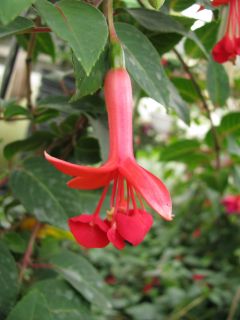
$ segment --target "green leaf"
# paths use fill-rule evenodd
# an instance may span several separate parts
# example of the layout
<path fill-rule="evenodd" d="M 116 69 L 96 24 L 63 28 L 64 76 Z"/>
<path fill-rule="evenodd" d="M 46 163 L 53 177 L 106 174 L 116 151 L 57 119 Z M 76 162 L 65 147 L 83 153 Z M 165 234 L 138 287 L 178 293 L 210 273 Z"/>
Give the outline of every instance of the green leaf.
<path fill-rule="evenodd" d="M 93 128 L 94 132 L 94 136 L 98 139 L 100 146 L 101 157 L 103 161 L 106 161 L 108 157 L 109 151 L 109 132 L 108 127 L 107 118 L 105 115 L 101 115 L 96 119 L 88 115 L 88 117 Z"/>
<path fill-rule="evenodd" d="M 18 153 L 21 152 L 26 152 L 38 149 L 39 147 L 43 147 L 47 145 L 51 142 L 53 137 L 51 133 L 44 131 L 37 131 L 31 136 L 27 138 L 22 140 L 18 140 L 6 145 L 4 149 L 4 154 L 5 158 L 9 160 L 10 159 Z"/>
<path fill-rule="evenodd" d="M 67 229 L 67 219 L 72 216 L 85 212 L 91 213 L 94 209 L 99 199 L 99 193 L 92 191 L 79 191 L 71 189 L 66 186 L 66 182 L 71 178 L 62 174 L 45 160 L 41 158 L 33 158 L 25 161 L 22 168 L 18 168 L 11 174 L 10 181 L 10 186 L 16 198 L 20 200 L 24 207 L 40 221 L 49 223 L 64 229 Z"/>
<path fill-rule="evenodd" d="M 155 32 L 162 33 L 177 33 L 186 36 L 194 41 L 199 47 L 205 55 L 208 58 L 208 53 L 197 36 L 193 31 L 187 29 L 184 24 L 181 23 L 179 19 L 169 15 L 159 12 L 153 10 L 141 9 L 131 9 L 127 11 L 136 19 L 139 24 L 148 30 Z"/>
<path fill-rule="evenodd" d="M 186 140 L 181 140 L 174 142 L 163 149 L 160 158 L 160 160 L 165 161 L 179 161 L 181 158 L 191 154 L 194 153 L 199 150 L 200 146 L 200 143 L 196 140 L 188 140 L 184 139 Z"/>
<path fill-rule="evenodd" d="M 188 106 L 185 101 L 184 102 L 177 90 L 174 86 L 171 81 L 168 80 L 168 88 L 170 92 L 170 100 L 169 105 L 176 113 L 179 117 L 181 119 L 187 124 L 191 123 L 190 122 L 190 114 Z"/>
<path fill-rule="evenodd" d="M 224 116 L 221 121 L 220 126 L 216 127 L 216 131 L 220 144 L 222 144 L 224 140 L 225 139 L 232 135 L 239 135 L 240 133 L 240 112 L 231 112 Z M 213 140 L 211 130 L 208 130 L 210 131 L 206 134 L 205 141 L 208 145 L 213 146 Z"/>
<path fill-rule="evenodd" d="M 126 55 L 126 65 L 131 75 L 138 84 L 149 96 L 157 101 L 166 107 L 168 106 L 169 100 L 168 79 L 167 79 L 163 69 L 160 64 L 160 58 L 156 50 L 146 36 L 133 26 L 125 23 L 118 23 L 115 25 L 118 34 L 123 43 L 124 50 Z"/>
<path fill-rule="evenodd" d="M 170 5 L 171 6 L 169 7 L 175 11 L 182 11 L 186 9 L 195 3 L 194 2 L 193 0 L 173 0 L 175 1 L 171 1 Z"/>
<path fill-rule="evenodd" d="M 167 15 L 161 12 L 140 8 L 138 9 L 128 9 L 127 11 L 136 19 L 139 24 L 148 30 L 156 32 L 165 33 L 177 33 L 182 35 L 186 35 L 188 31 L 172 16 Z"/>
<path fill-rule="evenodd" d="M 30 117 L 30 112 L 25 108 L 24 107 L 12 104 L 10 104 L 4 111 L 4 117 L 7 119 L 9 119 L 13 117 L 14 116 L 22 115 L 28 117 Z"/>
<path fill-rule="evenodd" d="M 25 251 L 27 246 L 27 240 L 22 237 L 21 236 L 19 233 L 15 232 L 8 232 L 3 236 L 3 240 L 7 245 L 10 250 L 16 253 L 22 253 L 22 255 Z"/>
<path fill-rule="evenodd" d="M 22 298 L 12 310 L 6 320 L 24 320 L 29 319 L 38 320 L 42 320 L 44 314 L 44 320 L 54 320 L 50 313 L 47 306 L 47 302 L 45 298 L 39 291 L 35 290 L 33 291 L 32 291 Z"/>
<path fill-rule="evenodd" d="M 24 31 L 33 27 L 34 26 L 33 22 L 29 19 L 22 17 L 17 17 L 16 19 L 7 25 L 6 26 L 0 25 L 0 38 L 2 38 L 8 36 L 13 35 L 19 32 Z"/>
<path fill-rule="evenodd" d="M 102 87 L 104 76 L 106 71 L 105 60 L 105 54 L 102 54 L 95 65 L 91 71 L 90 75 L 88 77 L 87 75 L 79 61 L 76 58 L 74 54 L 73 55 L 73 63 L 76 81 L 76 92 L 72 98 L 71 97 L 71 102 L 73 102 L 80 99 L 84 96 L 88 95 L 92 95 L 94 93 L 99 89 Z"/>
<path fill-rule="evenodd" d="M 5 244 L 0 240 L 0 262 L 1 260 L 0 267 L 0 319 L 5 319 L 6 315 L 13 306 L 15 302 L 18 292 L 18 273 L 15 261 Z"/>
<path fill-rule="evenodd" d="M 92 320 L 93 318 L 90 312 L 88 305 L 80 297 L 65 281 L 57 279 L 48 279 L 36 283 L 31 290 L 36 290 L 42 294 L 46 300 L 48 309 L 52 316 L 54 320 L 59 320 L 57 319 L 66 320 Z"/>
<path fill-rule="evenodd" d="M 74 153 L 76 158 L 81 162 L 79 163 L 85 163 L 92 164 L 97 163 L 101 161 L 99 144 L 97 139 L 90 137 L 82 137 L 77 141 Z"/>
<path fill-rule="evenodd" d="M 228 76 L 224 68 L 221 64 L 215 62 L 211 59 L 210 59 L 208 64 L 207 77 L 207 87 L 209 94 L 210 97 L 214 105 L 220 106 L 224 106 L 228 97 L 229 97 L 230 93 L 229 81 Z"/>
<path fill-rule="evenodd" d="M 67 251 L 63 251 L 62 253 L 57 255 L 49 261 L 56 267 L 56 271 L 60 273 L 66 281 L 70 283 L 75 289 L 83 295 L 85 299 L 92 303 L 97 305 L 102 308 L 110 308 L 111 305 L 108 299 L 105 295 L 104 289 L 104 285 L 99 275 L 93 266 L 83 257 L 81 255 L 72 253 Z"/>
<path fill-rule="evenodd" d="M 196 30 L 195 29 L 195 33 L 204 46 L 208 52 L 210 52 L 217 39 L 217 32 L 219 27 L 219 23 L 213 22 L 206 24 L 202 27 Z M 186 54 L 195 59 L 204 58 L 205 56 L 202 52 L 199 47 L 193 40 L 189 39 L 187 39 L 184 44 Z"/>
<path fill-rule="evenodd" d="M 21 12 L 29 8 L 31 4 L 35 2 L 35 0 L 1 0 L 0 9 L 0 22 L 1 20 L 3 24 L 7 24 L 15 18 L 16 18 Z"/>
<path fill-rule="evenodd" d="M 100 11 L 95 8 L 80 1 L 74 0 L 61 0 L 54 5 L 45 0 L 37 0 L 36 6 L 40 14 L 49 26 L 59 37 L 68 42 L 69 46 L 72 48 L 77 59 L 81 64 L 88 76 L 91 70 L 99 58 L 100 54 L 103 50 L 107 40 L 108 32 L 107 25 L 104 17 Z"/>
<path fill-rule="evenodd" d="M 193 103 L 199 100 L 199 97 L 193 84 L 192 85 L 192 81 L 188 79 L 180 77 L 175 77 L 171 79 L 171 80 L 178 90 L 181 96 L 184 100 L 188 102 Z"/>
<path fill-rule="evenodd" d="M 50 33 L 39 33 L 37 34 L 36 35 L 36 41 L 33 53 L 33 59 L 36 60 L 39 54 L 43 53 L 50 56 L 54 62 L 55 58 L 55 47 Z M 30 38 L 30 34 L 25 34 L 21 35 L 18 35 L 17 38 L 19 44 L 27 51 L 28 46 Z"/>

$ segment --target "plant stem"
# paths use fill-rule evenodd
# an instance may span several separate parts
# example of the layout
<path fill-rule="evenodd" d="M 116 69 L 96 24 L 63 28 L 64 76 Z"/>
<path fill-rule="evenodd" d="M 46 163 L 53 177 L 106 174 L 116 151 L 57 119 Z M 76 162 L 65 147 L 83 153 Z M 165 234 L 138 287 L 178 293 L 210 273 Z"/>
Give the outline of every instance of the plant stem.
<path fill-rule="evenodd" d="M 26 83 L 27 95 L 26 93 L 27 102 L 27 106 L 32 115 L 33 111 L 33 106 L 31 97 L 32 93 L 31 81 L 32 63 L 32 59 L 35 46 L 36 42 L 36 33 L 32 33 L 30 36 L 30 39 L 28 44 L 26 62 L 26 70 L 27 76 Z"/>
<path fill-rule="evenodd" d="M 232 302 L 229 313 L 227 319 L 228 320 L 234 320 L 234 316 L 236 312 L 239 305 L 240 299 L 240 286 L 237 290 L 235 295 L 232 301 Z"/>
<path fill-rule="evenodd" d="M 200 296 L 198 297 L 184 307 L 184 308 L 172 315 L 171 315 L 169 319 L 171 320 L 175 320 L 182 319 L 189 311 L 197 306 L 202 303 L 205 299 L 205 297 L 204 296 Z"/>
<path fill-rule="evenodd" d="M 38 232 L 41 226 L 41 222 L 37 222 L 32 231 L 32 233 L 29 240 L 28 245 L 23 258 L 20 269 L 19 277 L 18 279 L 20 283 L 23 281 L 24 273 L 26 269 L 31 261 L 31 258 L 34 246 Z"/>
<path fill-rule="evenodd" d="M 221 150 L 218 138 L 216 129 L 213 122 L 210 109 L 206 100 L 202 93 L 201 89 L 196 80 L 193 74 L 188 66 L 183 59 L 180 53 L 175 49 L 173 49 L 174 52 L 181 63 L 184 69 L 189 76 L 195 89 L 195 90 L 199 97 L 205 110 L 210 123 L 211 131 L 213 139 L 215 153 L 216 161 L 216 169 L 220 170 L 221 165 L 220 160 L 220 150 Z"/>
<path fill-rule="evenodd" d="M 105 14 L 107 18 L 109 29 L 109 33 L 111 42 L 119 42 L 114 25 L 113 16 L 113 1 L 111 0 L 105 0 Z"/>

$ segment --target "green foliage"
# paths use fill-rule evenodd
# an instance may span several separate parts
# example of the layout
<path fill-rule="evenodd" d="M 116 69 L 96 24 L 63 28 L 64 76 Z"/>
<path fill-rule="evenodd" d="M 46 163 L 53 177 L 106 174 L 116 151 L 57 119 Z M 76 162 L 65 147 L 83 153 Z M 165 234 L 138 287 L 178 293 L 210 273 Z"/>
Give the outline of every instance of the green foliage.
<path fill-rule="evenodd" d="M 107 28 L 105 20 L 101 12 L 91 6 L 75 0 L 60 0 L 55 6 L 45 0 L 37 0 L 36 5 L 41 15 L 46 22 L 59 37 L 66 41 L 73 50 L 77 59 L 81 64 L 87 75 L 89 75 L 91 70 L 97 61 L 106 44 L 107 36 Z M 89 43 L 91 43 L 91 50 L 89 53 Z M 79 36 L 79 30 L 81 30 L 81 36 Z"/>
<path fill-rule="evenodd" d="M 29 8 L 31 5 L 31 4 L 35 2 L 35 0 L 14 0 L 10 1 L 6 0 L 2 0 L 1 3 L 0 17 L 0 21 L 5 25 L 7 25 L 9 23 L 25 10 Z"/>
<path fill-rule="evenodd" d="M 211 60 L 210 60 L 208 65 L 207 76 L 207 86 L 209 94 L 210 97 L 214 105 L 222 106 L 225 105 L 226 101 L 229 96 L 230 92 L 228 77 L 226 72 L 223 66 Z"/>
<path fill-rule="evenodd" d="M 16 33 L 25 31 L 26 30 L 33 27 L 34 25 L 32 21 L 32 20 L 22 17 L 18 17 L 10 23 L 6 25 L 1 25 L 0 28 L 0 38 L 16 34 Z"/>
<path fill-rule="evenodd" d="M 13 257 L 9 251 L 7 246 L 1 241 L 0 244 L 0 258 L 1 262 L 0 267 L 0 315 L 2 319 L 9 311 L 13 306 L 16 300 L 18 292 L 18 285 L 17 281 L 18 275 L 17 269 L 15 261 Z"/>

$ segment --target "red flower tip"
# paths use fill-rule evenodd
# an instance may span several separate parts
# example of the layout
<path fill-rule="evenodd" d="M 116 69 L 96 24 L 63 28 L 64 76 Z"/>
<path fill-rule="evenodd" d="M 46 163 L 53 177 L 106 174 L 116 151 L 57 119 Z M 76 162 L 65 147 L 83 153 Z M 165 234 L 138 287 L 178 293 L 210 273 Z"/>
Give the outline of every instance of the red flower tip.
<path fill-rule="evenodd" d="M 240 195 L 228 195 L 230 196 L 226 196 L 222 201 L 223 206 L 224 204 L 225 210 L 226 210 L 228 214 L 240 214 Z"/>
<path fill-rule="evenodd" d="M 106 232 L 108 228 L 107 224 L 99 218 L 93 215 L 82 214 L 82 215 L 74 217 L 69 219 L 69 227 L 75 238 L 78 243 L 83 246 L 87 248 L 102 248 L 108 245 L 109 241 L 107 237 Z"/>

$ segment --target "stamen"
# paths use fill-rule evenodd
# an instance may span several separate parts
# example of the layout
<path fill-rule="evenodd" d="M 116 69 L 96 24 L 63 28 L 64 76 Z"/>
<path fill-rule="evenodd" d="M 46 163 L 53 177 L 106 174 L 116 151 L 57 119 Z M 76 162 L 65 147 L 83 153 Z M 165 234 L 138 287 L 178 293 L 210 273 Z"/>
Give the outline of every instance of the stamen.
<path fill-rule="evenodd" d="M 145 210 L 145 207 L 143 202 L 142 199 L 141 195 L 137 192 L 136 192 L 138 199 L 140 203 L 141 209 Z"/>
<path fill-rule="evenodd" d="M 137 211 L 138 210 L 137 205 L 134 194 L 133 188 L 130 186 L 129 186 L 131 198 L 134 210 L 135 211 Z"/>
<path fill-rule="evenodd" d="M 114 182 L 112 190 L 111 198 L 110 203 L 110 207 L 113 207 L 114 205 L 116 193 L 117 186 L 118 180 L 118 176 L 117 174 L 114 178 Z"/>
<path fill-rule="evenodd" d="M 114 213 L 115 208 L 113 206 L 111 209 L 106 211 L 107 215 L 107 219 L 110 223 L 112 221 Z"/>
<path fill-rule="evenodd" d="M 103 192 L 96 208 L 94 214 L 94 216 L 98 216 L 100 212 L 101 208 L 106 196 L 109 186 L 109 184 L 105 186 Z"/>

